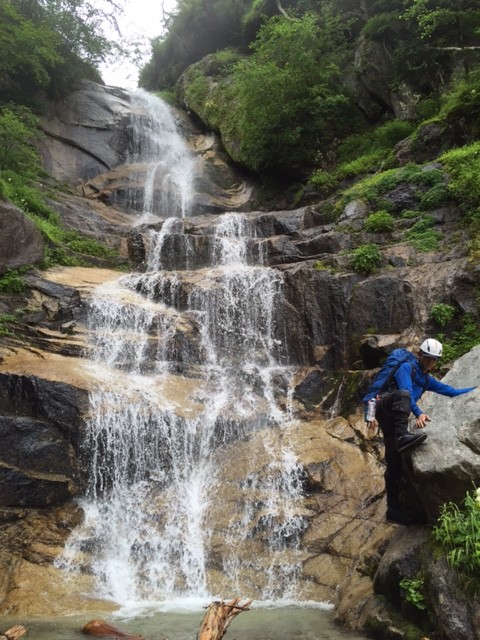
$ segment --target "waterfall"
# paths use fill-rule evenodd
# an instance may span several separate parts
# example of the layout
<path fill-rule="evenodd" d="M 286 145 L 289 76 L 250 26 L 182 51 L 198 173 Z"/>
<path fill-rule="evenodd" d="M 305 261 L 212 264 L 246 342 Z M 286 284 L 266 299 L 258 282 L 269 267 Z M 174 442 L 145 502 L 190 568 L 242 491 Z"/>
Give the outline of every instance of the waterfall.
<path fill-rule="evenodd" d="M 152 215 L 182 217 L 186 215 L 191 204 L 195 163 L 179 133 L 170 109 L 165 102 L 140 89 L 132 94 L 132 109 L 129 127 L 129 141 L 127 153 L 127 164 L 138 168 L 136 186 L 128 190 L 127 203 L 135 210 L 141 209 L 142 214 L 138 224 L 147 222 Z"/>
<path fill-rule="evenodd" d="M 301 560 L 298 540 L 306 525 L 298 510 L 302 495 L 302 472 L 283 434 L 290 427 L 291 368 L 286 363 L 286 337 L 279 312 L 283 281 L 281 272 L 263 265 L 257 246 L 255 226 L 247 214 L 226 213 L 214 218 L 214 232 L 209 237 L 210 265 L 191 270 L 187 261 L 175 270 L 165 268 L 172 234 L 188 239 L 183 222 L 190 194 L 181 192 L 161 229 L 147 232 L 147 272 L 130 274 L 98 288 L 90 304 L 88 328 L 92 366 L 102 381 L 90 394 L 91 409 L 85 448 L 91 461 L 89 492 L 81 502 L 85 515 L 84 522 L 73 532 L 59 564 L 71 572 L 85 569 L 95 574 L 99 596 L 109 598 L 122 605 L 152 603 L 181 598 L 206 598 L 219 594 L 271 599 L 300 596 L 297 583 Z M 143 147 L 153 166 L 157 154 L 176 157 L 181 143 L 171 131 L 152 145 L 132 143 L 133 148 Z M 165 162 L 163 181 L 190 189 L 193 177 L 184 180 L 178 176 L 179 164 L 170 163 L 174 176 L 169 175 Z M 145 125 L 157 132 L 154 118 L 166 110 L 155 103 L 152 116 Z M 145 193 L 143 203 L 151 202 Z"/>

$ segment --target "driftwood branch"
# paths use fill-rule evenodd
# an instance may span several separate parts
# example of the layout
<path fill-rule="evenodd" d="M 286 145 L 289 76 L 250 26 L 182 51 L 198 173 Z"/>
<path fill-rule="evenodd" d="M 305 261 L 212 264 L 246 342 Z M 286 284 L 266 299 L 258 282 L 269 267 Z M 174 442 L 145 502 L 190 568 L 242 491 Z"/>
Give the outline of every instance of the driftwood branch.
<path fill-rule="evenodd" d="M 473 46 L 462 46 L 464 47 L 458 46 L 430 46 L 427 48 L 433 49 L 439 51 L 466 51 L 464 50 L 473 51 L 480 50 L 480 46 L 475 46 L 471 45 Z"/>
<path fill-rule="evenodd" d="M 202 622 L 197 636 L 197 640 L 220 640 L 224 636 L 231 621 L 240 613 L 249 609 L 252 600 L 247 600 L 244 604 L 240 604 L 240 598 L 236 598 L 228 602 L 220 601 L 212 602 L 207 608 L 207 612 Z"/>
<path fill-rule="evenodd" d="M 6 631 L 0 634 L 0 640 L 17 640 L 21 637 L 27 633 L 27 629 L 22 625 L 15 625 Z"/>
<path fill-rule="evenodd" d="M 207 611 L 202 622 L 197 636 L 197 640 L 220 640 L 225 634 L 229 625 L 236 616 L 243 611 L 248 611 L 252 600 L 248 600 L 241 605 L 241 598 L 236 598 L 227 602 L 223 601 L 214 601 L 207 607 Z M 104 637 L 117 638 L 123 640 L 143 640 L 142 636 L 130 634 L 122 631 L 114 627 L 102 620 L 93 620 L 84 625 L 82 631 L 84 634 L 98 637 Z M 5 640 L 17 640 L 19 636 L 13 637 L 6 637 Z"/>

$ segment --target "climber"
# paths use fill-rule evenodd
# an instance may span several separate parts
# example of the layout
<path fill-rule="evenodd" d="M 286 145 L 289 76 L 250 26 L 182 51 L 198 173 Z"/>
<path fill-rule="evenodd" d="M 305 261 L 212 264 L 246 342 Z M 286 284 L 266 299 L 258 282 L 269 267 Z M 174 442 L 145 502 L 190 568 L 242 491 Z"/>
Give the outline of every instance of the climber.
<path fill-rule="evenodd" d="M 438 340 L 430 338 L 422 342 L 417 356 L 405 350 L 396 350 L 407 353 L 389 372 L 384 366 L 372 384 L 364 399 L 365 403 L 373 397 L 376 399 L 374 418 L 367 420 L 368 429 L 374 429 L 377 421 L 384 438 L 386 470 L 384 474 L 387 500 L 386 520 L 391 523 L 408 525 L 416 523 L 413 514 L 403 507 L 400 501 L 400 485 L 403 475 L 401 453 L 421 444 L 426 440 L 428 434 L 420 432 L 431 418 L 421 410 L 417 403 L 426 390 L 450 397 L 454 397 L 474 390 L 477 387 L 470 387 L 457 389 L 439 381 L 430 374 L 442 354 L 442 345 Z M 411 411 L 415 415 L 417 432 L 408 432 L 408 421 Z M 386 378 L 379 392 L 375 392 L 381 374 Z"/>

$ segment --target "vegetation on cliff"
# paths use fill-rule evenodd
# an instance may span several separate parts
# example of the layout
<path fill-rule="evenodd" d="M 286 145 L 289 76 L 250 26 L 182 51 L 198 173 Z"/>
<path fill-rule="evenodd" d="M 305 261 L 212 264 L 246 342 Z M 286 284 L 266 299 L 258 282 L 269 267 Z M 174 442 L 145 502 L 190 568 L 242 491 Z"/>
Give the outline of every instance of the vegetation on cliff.
<path fill-rule="evenodd" d="M 116 46 L 104 34 L 102 23 L 114 20 L 107 11 L 84 0 L 6 0 L 0 4 L 0 39 L 2 54 L 0 61 L 0 94 L 2 103 L 15 102 L 34 104 L 39 99 L 38 91 L 42 90 L 52 97 L 66 93 L 78 77 L 87 77 L 100 81 L 100 76 L 96 68 L 101 61 L 106 59 Z M 112 10 L 116 7 L 114 0 L 109 0 Z"/>
<path fill-rule="evenodd" d="M 304 176 L 313 169 L 330 169 L 332 163 L 345 162 L 346 149 L 339 144 L 357 133 L 370 133 L 372 129 L 398 117 L 416 123 L 440 114 L 442 97 L 462 77 L 469 87 L 469 78 L 479 65 L 480 11 L 473 0 L 459 4 L 453 0 L 443 0 L 441 4 L 416 0 L 385 2 L 379 0 L 361 5 L 344 0 L 329 0 L 314 4 L 308 0 L 277 3 L 267 0 L 251 3 L 221 1 L 183 0 L 167 22 L 167 31 L 153 42 L 152 58 L 142 71 L 139 84 L 151 90 L 177 89 L 180 99 L 202 119 L 220 132 L 227 150 L 235 160 L 260 173 L 270 172 Z M 390 145 L 387 153 L 367 143 L 369 162 L 364 158 L 363 170 L 392 160 Z M 229 64 L 215 62 L 227 47 L 243 59 L 239 61 L 230 55 Z M 213 110 L 221 117 L 210 118 Z"/>
<path fill-rule="evenodd" d="M 2 50 L 0 61 L 0 200 L 9 199 L 32 220 L 41 231 L 46 241 L 44 266 L 54 263 L 77 264 L 85 260 L 79 254 L 106 257 L 112 254 L 101 243 L 81 238 L 78 234 L 64 230 L 58 216 L 45 202 L 52 185 L 42 168 L 36 145 L 40 135 L 37 124 L 38 118 L 44 107 L 45 97 L 57 99 L 69 92 L 74 82 L 80 78 L 87 78 L 102 82 L 96 66 L 118 50 L 118 46 L 104 35 L 103 25 L 114 20 L 105 9 L 95 7 L 85 0 L 7 0 L 0 5 L 0 42 Z M 108 0 L 111 7 L 116 8 L 115 0 Z"/>

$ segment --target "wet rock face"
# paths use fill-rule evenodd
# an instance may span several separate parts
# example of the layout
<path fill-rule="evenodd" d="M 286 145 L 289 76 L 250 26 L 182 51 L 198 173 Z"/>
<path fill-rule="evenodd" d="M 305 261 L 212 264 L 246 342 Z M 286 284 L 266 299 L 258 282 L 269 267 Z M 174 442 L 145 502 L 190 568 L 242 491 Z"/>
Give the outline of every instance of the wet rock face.
<path fill-rule="evenodd" d="M 131 107 L 128 93 L 118 88 L 105 87 L 83 79 L 72 92 L 61 103 L 52 104 L 41 123 L 44 134 L 40 149 L 44 165 L 48 172 L 58 179 L 71 183 L 87 180 L 123 162 L 127 145 L 126 128 L 128 124 Z"/>
<path fill-rule="evenodd" d="M 45 168 L 57 179 L 76 186 L 81 194 L 93 200 L 126 209 L 137 216 L 143 211 L 143 189 L 148 171 L 148 164 L 132 162 L 132 111 L 141 119 L 142 115 L 132 103 L 132 94 L 116 87 L 102 86 L 90 81 L 81 80 L 67 98 L 56 104 L 51 104 L 41 123 L 44 134 L 39 147 Z M 192 123 L 186 123 L 184 114 L 178 113 L 176 117 L 179 128 L 183 129 L 191 153 L 197 164 L 192 211 L 194 215 L 205 213 L 220 213 L 226 210 L 250 209 L 255 196 L 254 184 L 246 179 L 240 179 L 213 132 L 207 135 L 194 127 Z M 166 187 L 162 172 L 158 170 L 153 184 L 154 202 L 164 200 Z M 158 215 L 164 215 L 164 211 L 154 211 Z"/>
<path fill-rule="evenodd" d="M 81 420 L 81 408 L 85 409 L 86 397 L 79 391 L 61 383 L 55 383 L 28 376 L 18 376 L 0 373 L 0 436 L 2 443 L 0 454 L 0 507 L 43 507 L 64 502 L 78 492 L 82 485 L 82 475 L 79 465 L 78 451 Z"/>

